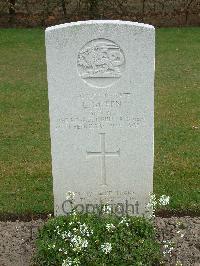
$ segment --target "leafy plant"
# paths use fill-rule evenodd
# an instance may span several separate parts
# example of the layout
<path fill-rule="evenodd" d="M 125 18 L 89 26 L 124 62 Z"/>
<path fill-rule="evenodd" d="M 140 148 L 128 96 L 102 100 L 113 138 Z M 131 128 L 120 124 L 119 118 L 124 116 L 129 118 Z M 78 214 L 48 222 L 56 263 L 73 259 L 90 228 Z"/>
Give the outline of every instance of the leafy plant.
<path fill-rule="evenodd" d="M 37 252 L 34 261 L 35 265 L 57 265 L 67 266 L 72 265 L 88 265 L 86 266 L 105 265 L 158 265 L 161 258 L 160 246 L 155 239 L 155 232 L 152 223 L 143 217 L 132 217 L 128 216 L 120 217 L 109 214 L 104 214 L 100 216 L 93 214 L 81 214 L 73 213 L 67 216 L 62 216 L 55 218 L 49 220 L 39 232 L 36 244 L 37 246 Z"/>

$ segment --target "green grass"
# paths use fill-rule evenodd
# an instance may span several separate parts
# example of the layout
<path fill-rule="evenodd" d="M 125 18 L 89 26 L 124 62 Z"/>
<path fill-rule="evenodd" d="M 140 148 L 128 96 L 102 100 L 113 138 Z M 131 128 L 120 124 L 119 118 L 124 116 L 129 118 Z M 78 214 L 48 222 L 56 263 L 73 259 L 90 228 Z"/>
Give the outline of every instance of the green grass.
<path fill-rule="evenodd" d="M 51 173 L 50 145 L 46 73 L 44 39 L 44 31 L 39 29 L 1 29 L 0 34 L 0 168 L 0 213 L 34 213 L 49 212 L 53 210 L 52 178 Z M 200 128 L 199 123 L 200 112 L 199 108 L 200 98 L 200 55 L 199 51 L 200 35 L 200 28 L 171 28 L 166 29 L 158 29 L 156 37 L 156 70 L 155 93 L 155 153 L 154 190 L 157 195 L 166 194 L 171 196 L 170 209 L 200 211 L 200 183 L 199 166 L 200 158 L 199 147 L 200 141 L 199 132 Z"/>
<path fill-rule="evenodd" d="M 200 171 L 199 169 L 200 155 L 199 149 L 200 141 L 199 133 L 200 129 L 199 121 L 200 115 L 200 55 L 199 51 L 200 35 L 200 28 L 183 28 L 179 29 L 175 28 L 173 29 L 161 29 L 157 31 L 156 50 L 156 77 L 155 88 L 156 92 L 155 97 L 155 159 L 154 188 L 156 193 L 161 194 L 163 193 L 171 196 L 172 201 L 170 207 L 178 210 L 186 209 L 199 211 L 200 207 Z"/>

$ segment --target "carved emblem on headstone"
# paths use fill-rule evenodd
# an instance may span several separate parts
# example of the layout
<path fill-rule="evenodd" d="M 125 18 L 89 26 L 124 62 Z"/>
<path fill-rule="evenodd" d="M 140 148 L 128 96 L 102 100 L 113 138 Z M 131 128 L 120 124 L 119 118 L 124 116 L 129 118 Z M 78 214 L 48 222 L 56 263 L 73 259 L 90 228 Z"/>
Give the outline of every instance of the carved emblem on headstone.
<path fill-rule="evenodd" d="M 91 41 L 84 46 L 80 51 L 78 55 L 78 60 L 77 60 L 79 75 L 83 79 L 88 83 L 96 86 L 103 87 L 111 84 L 116 79 L 120 78 L 124 69 L 125 63 L 125 58 L 123 53 L 119 46 L 113 42 L 109 40 L 103 39 L 97 39 Z M 103 81 L 102 78 L 107 79 Z"/>

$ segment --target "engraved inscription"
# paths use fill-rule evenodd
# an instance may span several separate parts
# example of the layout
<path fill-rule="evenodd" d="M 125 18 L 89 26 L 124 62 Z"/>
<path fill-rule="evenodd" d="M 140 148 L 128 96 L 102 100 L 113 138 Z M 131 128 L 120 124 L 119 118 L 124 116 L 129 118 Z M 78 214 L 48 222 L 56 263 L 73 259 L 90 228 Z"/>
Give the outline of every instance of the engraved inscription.
<path fill-rule="evenodd" d="M 120 148 L 118 151 L 114 152 L 106 152 L 105 141 L 105 133 L 100 133 L 100 141 L 101 151 L 99 152 L 95 152 L 87 151 L 87 156 L 93 156 L 91 157 L 97 156 L 101 158 L 101 171 L 102 185 L 107 185 L 106 174 L 106 156 L 119 157 L 120 155 Z"/>
<path fill-rule="evenodd" d="M 103 131 L 109 128 L 121 128 L 136 129 L 142 126 L 144 126 L 145 120 L 144 114 L 137 112 L 133 114 L 129 111 L 135 104 L 133 93 L 129 91 L 121 91 L 112 93 L 108 92 L 104 93 L 99 92 L 91 93 L 93 92 L 88 92 L 77 94 L 74 100 L 74 104 L 76 104 L 78 110 L 82 112 L 77 114 L 73 113 L 65 113 L 62 118 L 56 120 L 56 126 L 55 130 L 63 129 L 72 130 L 91 130 L 95 129 Z"/>
<path fill-rule="evenodd" d="M 75 197 L 74 202 L 78 202 L 82 203 L 86 202 L 90 204 L 112 204 L 122 202 L 124 202 L 126 199 L 129 203 L 134 202 L 137 200 L 137 199 L 134 191 L 126 190 L 121 191 L 115 190 L 109 190 L 107 186 L 101 186 L 99 191 L 84 191 L 86 192 L 75 191 Z"/>
<path fill-rule="evenodd" d="M 113 42 L 109 40 L 103 39 L 95 39 L 86 44 L 80 51 L 78 55 L 78 59 L 77 62 L 79 74 L 82 79 L 89 84 L 98 87 L 104 87 L 112 84 L 115 80 L 120 78 L 124 69 L 125 65 L 125 57 L 122 51 L 118 45 Z"/>
<path fill-rule="evenodd" d="M 71 114 L 67 114 L 65 118 L 61 119 L 60 118 L 57 122 L 56 130 L 63 128 L 63 129 L 74 130 L 95 129 L 101 130 L 107 128 L 137 128 L 143 125 L 145 121 L 144 117 L 135 117 L 129 114 L 121 116 L 106 114 L 100 114 L 97 116 L 95 112 L 94 114 L 89 117 L 81 117 Z"/>

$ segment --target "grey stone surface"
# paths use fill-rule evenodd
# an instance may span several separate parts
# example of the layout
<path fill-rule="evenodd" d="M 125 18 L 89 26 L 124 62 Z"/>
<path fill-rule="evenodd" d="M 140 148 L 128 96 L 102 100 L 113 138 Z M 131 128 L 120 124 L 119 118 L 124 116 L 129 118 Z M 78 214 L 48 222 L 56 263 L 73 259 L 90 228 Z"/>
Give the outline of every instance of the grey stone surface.
<path fill-rule="evenodd" d="M 53 181 L 54 189 L 55 215 L 66 213 L 71 209 L 69 202 L 65 202 L 65 192 L 70 191 L 75 192 L 74 206 L 79 205 L 77 210 L 96 211 L 97 205 L 109 203 L 113 211 L 122 214 L 128 210 L 129 214 L 142 214 L 150 192 L 152 192 L 153 182 L 153 159 L 154 105 L 153 101 L 154 95 L 154 26 L 130 22 L 116 21 L 87 21 L 85 22 L 68 23 L 47 28 L 46 33 L 46 47 L 50 121 Z"/>

